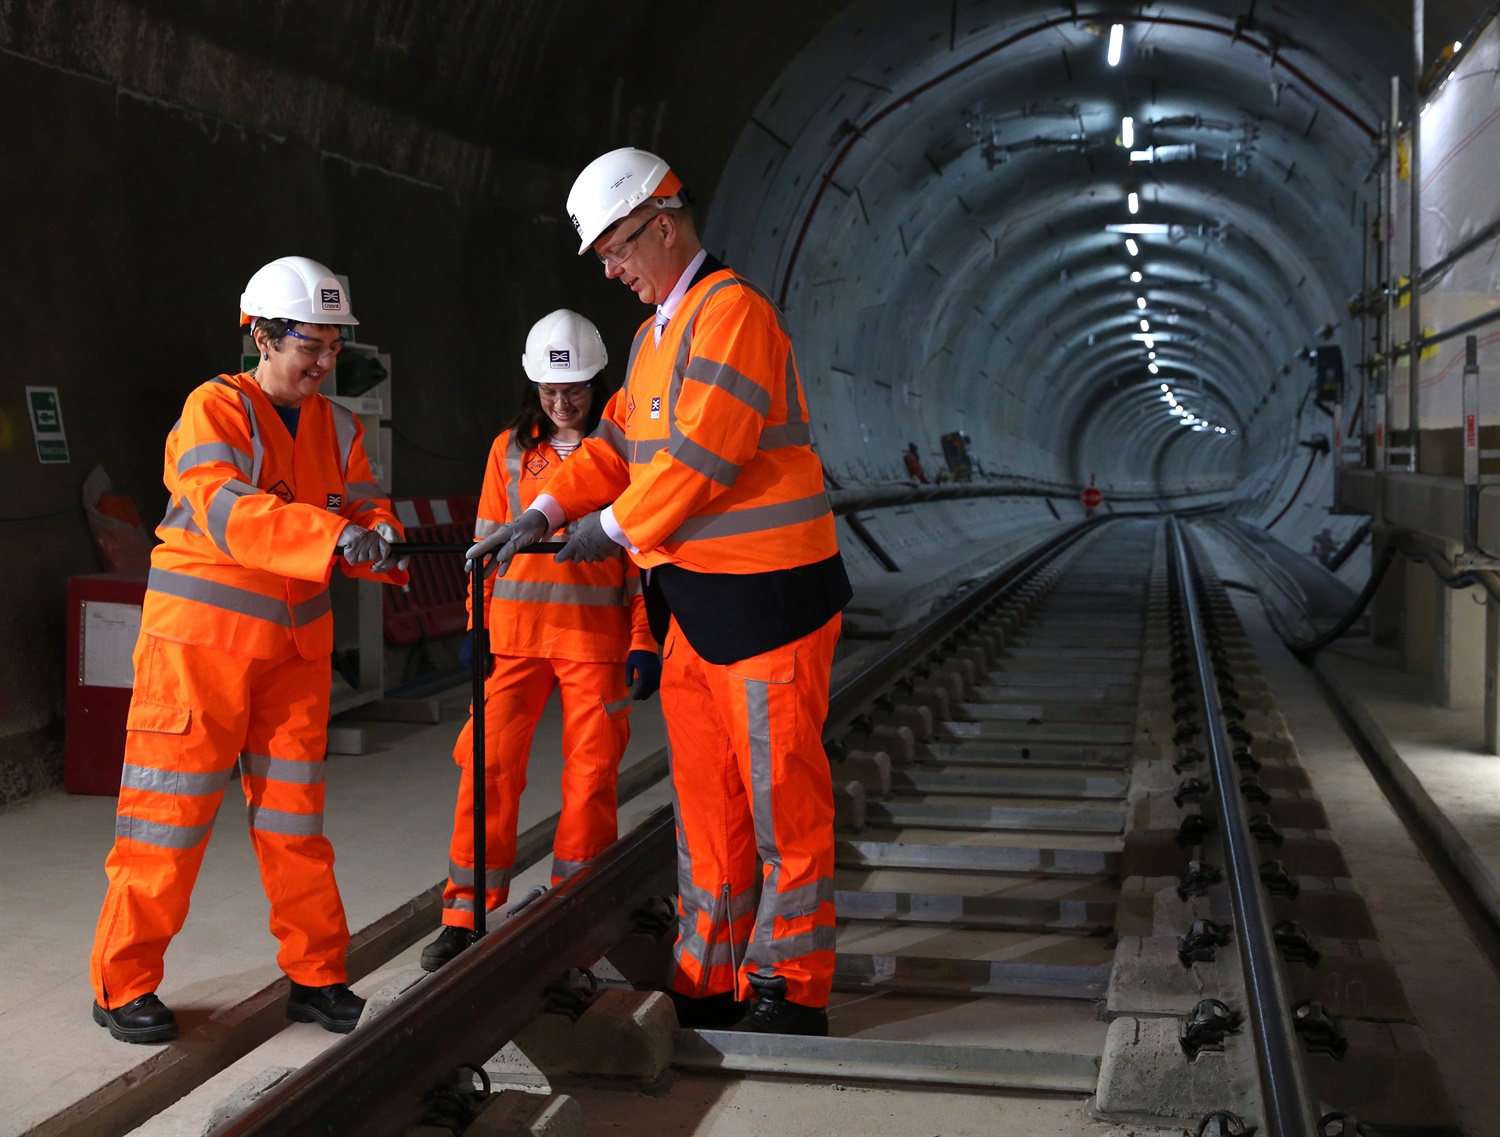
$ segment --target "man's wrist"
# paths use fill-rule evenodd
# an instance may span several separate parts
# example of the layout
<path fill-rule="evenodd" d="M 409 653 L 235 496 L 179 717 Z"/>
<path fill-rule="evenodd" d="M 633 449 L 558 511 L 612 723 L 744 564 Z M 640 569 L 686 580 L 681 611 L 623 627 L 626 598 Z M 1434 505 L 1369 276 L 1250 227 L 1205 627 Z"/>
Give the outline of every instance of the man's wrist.
<path fill-rule="evenodd" d="M 549 494 L 541 493 L 536 497 L 528 508 L 542 513 L 550 523 L 549 532 L 553 532 L 565 525 L 568 519 L 560 503 Z"/>

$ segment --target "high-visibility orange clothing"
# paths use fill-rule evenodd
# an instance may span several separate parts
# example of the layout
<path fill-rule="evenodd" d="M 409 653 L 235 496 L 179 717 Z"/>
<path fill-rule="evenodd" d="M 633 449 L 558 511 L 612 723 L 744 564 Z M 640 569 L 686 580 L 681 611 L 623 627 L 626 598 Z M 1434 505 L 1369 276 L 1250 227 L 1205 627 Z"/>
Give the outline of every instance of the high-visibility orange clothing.
<path fill-rule="evenodd" d="M 672 611 L 663 653 L 662 698 L 672 757 L 679 839 L 680 923 L 673 988 L 694 997 L 736 990 L 740 998 L 752 997 L 747 974 L 783 975 L 792 1001 L 821 1008 L 832 988 L 833 948 L 831 771 L 821 742 L 833 648 L 849 593 L 820 462 L 811 447 L 805 399 L 782 314 L 759 289 L 716 262 L 705 260 L 659 338 L 648 319 L 635 337 L 625 386 L 608 403 L 598 428 L 546 489 L 570 519 L 612 501 L 613 517 L 637 551 L 631 558 L 653 573 L 649 589 Z M 757 852 L 767 867 L 759 909 L 752 902 Z"/>
<path fill-rule="evenodd" d="M 566 659 L 498 656 L 486 684 L 486 910 L 498 908 L 509 896 L 509 883 L 516 855 L 518 804 L 527 783 L 527 764 L 533 733 L 554 687 L 560 687 L 563 718 L 562 808 L 553 847 L 552 880 L 554 884 L 574 874 L 617 839 L 617 767 L 629 739 L 630 693 L 624 682 L 624 667 L 618 662 L 580 662 Z M 472 722 L 465 724 L 453 751 L 462 772 L 450 847 L 449 877 L 444 893 L 442 923 L 471 929 L 474 925 L 474 894 Z"/>
<path fill-rule="evenodd" d="M 647 625 L 638 569 L 621 552 L 597 564 L 556 563 L 550 555 L 517 556 L 503 577 L 494 573 L 485 580 L 490 648 L 497 655 L 558 658 L 589 662 L 624 662 L 629 650 L 658 651 Z M 566 464 L 545 439 L 526 452 L 508 430 L 496 437 L 489 454 L 475 528 L 477 540 L 524 512 Z"/>
<path fill-rule="evenodd" d="M 114 844 L 105 864 L 109 882 L 90 959 L 90 977 L 100 1006 L 114 1009 L 158 988 L 163 975 L 163 954 L 187 915 L 190 897 L 224 793 L 237 764 L 249 808 L 250 833 L 271 908 L 270 926 L 280 944 L 277 963 L 293 981 L 314 987 L 347 980 L 344 958 L 349 936 L 333 871 L 334 851 L 322 832 L 326 735 L 329 704 L 329 662 L 303 659 L 289 634 L 276 656 L 258 658 L 142 634 L 134 651 L 135 686 L 127 721 L 126 749 Z"/>
<path fill-rule="evenodd" d="M 250 823 L 283 971 L 296 982 L 316 986 L 343 981 L 348 934 L 332 870 L 333 850 L 322 834 L 323 775 L 333 639 L 329 584 L 339 533 L 351 521 L 368 528 L 381 521 L 402 528 L 372 477 L 357 418 L 317 394 L 302 402 L 294 438 L 250 373 L 219 376 L 193 390 L 166 441 L 164 479 L 170 498 L 154 550 L 143 609 L 114 847 L 105 863 L 110 882 L 96 934 L 90 970 L 99 1004 L 112 1009 L 154 990 L 162 977 L 162 954 L 182 923 L 223 790 L 238 762 L 251 809 Z M 349 575 L 404 584 L 405 572 L 377 575 L 337 562 Z"/>
<path fill-rule="evenodd" d="M 784 976 L 790 1001 L 816 1007 L 826 1006 L 831 989 L 834 958 L 833 805 L 830 770 L 821 736 L 827 712 L 830 667 L 842 619 L 836 615 L 827 625 L 789 644 L 734 664 L 718 665 L 704 661 L 674 622 L 663 650 L 662 700 L 669 739 L 677 814 L 680 925 L 673 988 L 695 998 L 734 990 L 739 999 L 755 998 L 748 975 Z M 762 863 L 759 903 L 756 899 L 757 852 Z"/>
<path fill-rule="evenodd" d="M 669 563 L 702 573 L 745 574 L 792 568 L 825 560 L 837 554 L 835 523 L 817 456 L 811 448 L 806 402 L 782 314 L 755 286 L 722 267 L 691 285 L 657 345 L 651 319 L 644 323 L 633 342 L 626 385 L 609 400 L 598 428 L 548 490 L 571 519 L 613 502 L 613 515 L 638 552 L 633 557 L 642 568 Z"/>
<path fill-rule="evenodd" d="M 503 577 L 494 574 L 485 581 L 488 635 L 496 666 L 486 682 L 486 904 L 493 909 L 506 899 L 515 856 L 517 818 L 532 736 L 553 687 L 560 687 L 563 717 L 562 811 L 554 844 L 553 883 L 566 878 L 616 839 L 616 773 L 629 737 L 630 695 L 624 680 L 624 663 L 630 650 L 658 651 L 647 624 L 638 570 L 624 558 L 622 554 L 594 564 L 556 563 L 550 555 L 517 556 Z M 528 451 L 506 430 L 492 443 L 475 528 L 477 538 L 522 514 L 566 462 L 545 439 Z M 443 923 L 473 928 L 474 861 L 472 811 L 472 722 L 464 727 L 453 754 L 462 771 L 450 851 L 449 879 L 445 889 Z"/>
<path fill-rule="evenodd" d="M 338 536 L 350 520 L 368 529 L 380 520 L 401 528 L 370 470 L 357 417 L 318 394 L 303 401 L 294 440 L 251 374 L 220 375 L 192 391 L 166 443 L 164 477 L 170 505 L 156 532 L 162 543 L 154 551 L 142 617 L 142 629 L 179 642 L 221 647 L 262 659 L 280 653 L 289 634 L 305 659 L 327 657 L 334 646 L 328 585 Z M 405 572 L 374 576 L 365 565 L 351 568 L 339 561 L 347 575 L 405 584 Z"/>

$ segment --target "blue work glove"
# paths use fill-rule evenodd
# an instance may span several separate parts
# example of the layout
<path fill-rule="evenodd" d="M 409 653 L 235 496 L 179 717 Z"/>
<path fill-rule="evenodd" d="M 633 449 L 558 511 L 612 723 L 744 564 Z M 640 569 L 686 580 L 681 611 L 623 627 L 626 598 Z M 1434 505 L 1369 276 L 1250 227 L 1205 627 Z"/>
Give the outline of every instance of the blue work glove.
<path fill-rule="evenodd" d="M 632 686 L 632 699 L 638 701 L 649 699 L 659 688 L 662 670 L 660 656 L 655 652 L 644 650 L 630 650 L 627 655 L 625 680 L 628 686 Z"/>
<path fill-rule="evenodd" d="M 543 540 L 552 528 L 546 516 L 537 509 L 526 509 L 519 518 L 500 526 L 485 538 L 477 540 L 466 553 L 465 572 L 472 572 L 473 561 L 489 557 L 483 576 L 488 577 L 498 568 L 502 576 L 519 549 Z"/>
<path fill-rule="evenodd" d="M 578 520 L 570 529 L 568 541 L 554 558 L 556 562 L 569 562 L 588 563 L 599 562 L 622 554 L 622 546 L 613 541 L 603 529 L 600 511 L 595 511 Z"/>
<path fill-rule="evenodd" d="M 466 673 L 471 673 L 473 665 L 473 638 L 471 633 L 465 633 L 458 654 L 458 660 L 461 667 Z M 484 673 L 487 678 L 494 670 L 494 657 L 491 653 Z"/>

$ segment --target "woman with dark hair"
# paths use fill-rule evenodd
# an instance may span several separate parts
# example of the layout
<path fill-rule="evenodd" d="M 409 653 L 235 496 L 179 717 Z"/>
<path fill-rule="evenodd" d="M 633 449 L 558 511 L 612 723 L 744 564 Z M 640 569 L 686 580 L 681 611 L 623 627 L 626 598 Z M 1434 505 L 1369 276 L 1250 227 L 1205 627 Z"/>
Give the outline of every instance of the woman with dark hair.
<path fill-rule="evenodd" d="M 551 874 L 554 885 L 576 872 L 616 839 L 616 773 L 629 737 L 628 715 L 632 698 L 647 699 L 659 685 L 660 661 L 646 619 L 638 571 L 618 548 L 616 554 L 598 563 L 558 563 L 545 556 L 519 557 L 505 575 L 488 577 L 484 587 L 491 662 L 485 687 L 486 715 L 487 831 L 485 905 L 491 911 L 506 901 L 515 852 L 518 809 L 533 733 L 552 690 L 560 687 L 563 718 L 562 804 Z M 532 327 L 521 362 L 536 391 L 491 446 L 475 530 L 480 540 L 523 513 L 598 422 L 610 393 L 601 374 L 608 358 L 596 327 L 580 314 L 564 309 L 545 316 Z M 471 944 L 475 910 L 471 720 L 460 735 L 453 756 L 462 770 L 443 905 L 443 931 L 422 951 L 422 967 L 434 971 Z M 467 638 L 462 662 L 472 666 Z"/>

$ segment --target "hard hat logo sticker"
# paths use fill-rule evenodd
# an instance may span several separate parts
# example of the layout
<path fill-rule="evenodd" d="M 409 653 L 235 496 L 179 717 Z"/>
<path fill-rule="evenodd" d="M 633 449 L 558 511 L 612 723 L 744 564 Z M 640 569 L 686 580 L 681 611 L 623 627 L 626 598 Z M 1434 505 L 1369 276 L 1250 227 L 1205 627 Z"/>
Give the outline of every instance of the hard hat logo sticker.
<path fill-rule="evenodd" d="M 554 349 L 549 351 L 549 368 L 566 370 L 570 368 L 570 349 Z"/>
<path fill-rule="evenodd" d="M 321 293 L 321 308 L 325 311 L 337 311 L 342 308 L 341 295 L 341 290 L 336 288 L 322 288 Z"/>
<path fill-rule="evenodd" d="M 576 214 L 570 214 L 570 220 L 576 232 L 578 232 L 581 236 L 581 224 Z"/>

